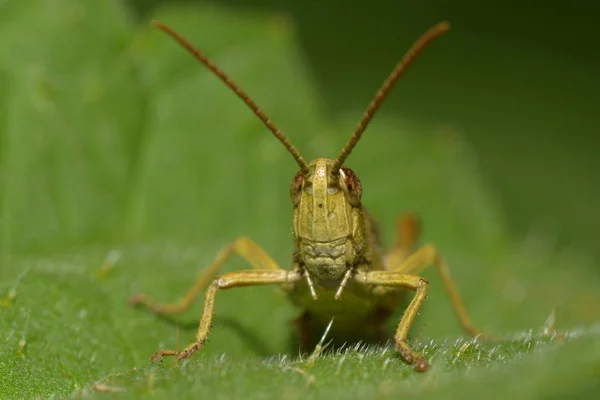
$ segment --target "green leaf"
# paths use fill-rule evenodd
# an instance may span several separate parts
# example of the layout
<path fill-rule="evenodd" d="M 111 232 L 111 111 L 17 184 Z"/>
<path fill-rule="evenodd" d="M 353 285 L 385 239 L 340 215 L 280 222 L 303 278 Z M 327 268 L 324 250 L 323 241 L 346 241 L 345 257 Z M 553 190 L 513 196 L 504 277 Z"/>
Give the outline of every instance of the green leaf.
<path fill-rule="evenodd" d="M 136 80 L 135 66 L 129 54 L 129 44 L 133 30 L 118 2 L 104 2 L 85 6 L 67 1 L 46 2 L 34 0 L 8 10 L 7 20 L 0 30 L 2 39 L 0 66 L 9 73 L 8 98 L 4 109 L 3 140 L 3 242 L 14 251 L 39 247 L 49 247 L 67 243 L 81 244 L 111 236 L 124 217 L 124 203 L 130 183 L 131 157 L 143 132 L 143 93 L 141 85 L 129 83 Z M 104 24 L 91 21 L 111 21 L 109 30 Z"/>
<path fill-rule="evenodd" d="M 60 0 L 6 3 L 1 10 L 0 43 L 0 262 L 0 398 L 105 397 L 104 390 L 129 399 L 151 394 L 158 397 L 351 398 L 493 394 L 512 394 L 524 398 L 567 392 L 572 384 L 584 391 L 597 380 L 600 349 L 597 327 L 583 328 L 599 318 L 598 278 L 590 274 L 585 256 L 558 251 L 535 237 L 525 244 L 512 242 L 496 204 L 478 175 L 476 161 L 461 138 L 460 127 L 421 126 L 398 118 L 376 118 L 348 162 L 362 179 L 365 203 L 381 223 L 389 243 L 396 216 L 404 210 L 416 210 L 425 222 L 424 240 L 436 244 L 448 262 L 474 320 L 485 329 L 513 339 L 489 346 L 462 339 L 439 278 L 432 269 L 423 274 L 431 280 L 431 293 L 412 333 L 418 347 L 433 361 L 432 371 L 418 375 L 389 348 L 350 349 L 323 355 L 313 367 L 305 364 L 290 345 L 291 321 L 299 312 L 273 288 L 248 288 L 218 294 L 214 327 L 207 347 L 179 367 L 171 359 L 151 366 L 148 357 L 159 348 L 183 346 L 193 340 L 202 302 L 171 322 L 127 306 L 127 298 L 139 290 L 161 301 L 174 301 L 190 287 L 196 274 L 229 242 L 241 234 L 250 236 L 286 268 L 291 251 L 289 185 L 296 169 L 293 160 L 245 105 L 224 85 L 169 38 L 145 24 L 137 26 L 119 1 L 77 2 Z M 290 22 L 285 16 L 235 12 L 205 6 L 163 9 L 155 15 L 191 39 L 243 87 L 292 140 L 306 158 L 335 157 L 361 115 L 330 122 L 324 116 Z M 538 336 L 553 307 L 559 306 L 559 328 L 571 329 L 567 343 Z M 244 261 L 235 257 L 224 270 L 246 269 Z"/>

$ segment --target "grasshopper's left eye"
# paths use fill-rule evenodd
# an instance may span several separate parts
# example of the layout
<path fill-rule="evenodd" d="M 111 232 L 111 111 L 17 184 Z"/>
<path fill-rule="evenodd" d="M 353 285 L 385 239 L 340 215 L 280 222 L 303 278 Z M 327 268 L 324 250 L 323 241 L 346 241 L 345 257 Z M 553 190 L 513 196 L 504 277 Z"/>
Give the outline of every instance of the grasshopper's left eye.
<path fill-rule="evenodd" d="M 362 195 L 362 187 L 360 181 L 354 172 L 349 168 L 344 166 L 340 168 L 340 173 L 341 183 L 344 190 L 346 192 L 349 203 L 353 206 L 357 206 L 360 204 Z"/>
<path fill-rule="evenodd" d="M 296 205 L 300 202 L 303 183 L 304 183 L 304 179 L 303 175 L 301 171 L 299 171 L 295 176 L 292 183 L 290 190 L 290 194 L 293 204 Z"/>

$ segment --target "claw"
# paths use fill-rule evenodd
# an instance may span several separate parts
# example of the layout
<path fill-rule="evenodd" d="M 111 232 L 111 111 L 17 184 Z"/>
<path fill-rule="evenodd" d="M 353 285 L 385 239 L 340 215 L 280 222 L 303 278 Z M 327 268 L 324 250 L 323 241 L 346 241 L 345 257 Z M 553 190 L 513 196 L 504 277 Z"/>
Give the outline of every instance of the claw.
<path fill-rule="evenodd" d="M 139 293 L 137 293 L 133 295 L 128 299 L 128 303 L 132 306 L 136 306 L 141 304 L 145 302 L 146 298 L 143 294 Z"/>
<path fill-rule="evenodd" d="M 150 359 L 153 364 L 157 361 L 162 361 L 164 355 L 165 356 L 176 356 L 180 353 L 178 351 L 170 350 L 160 350 L 153 354 Z"/>
<path fill-rule="evenodd" d="M 414 369 L 418 372 L 423 372 L 427 371 L 430 367 L 430 363 L 425 359 L 426 358 L 420 357 L 415 364 Z"/>
<path fill-rule="evenodd" d="M 422 356 L 414 351 L 409 347 L 407 343 L 403 342 L 398 342 L 396 346 L 402 358 L 409 364 L 414 364 L 415 371 L 419 372 L 423 372 L 427 371 L 430 367 L 430 363 Z"/>

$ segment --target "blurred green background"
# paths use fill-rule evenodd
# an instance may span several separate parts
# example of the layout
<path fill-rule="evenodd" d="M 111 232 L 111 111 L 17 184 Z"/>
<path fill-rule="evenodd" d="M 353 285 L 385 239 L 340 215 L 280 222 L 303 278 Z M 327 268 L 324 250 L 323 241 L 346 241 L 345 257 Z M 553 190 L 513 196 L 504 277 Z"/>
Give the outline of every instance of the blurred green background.
<path fill-rule="evenodd" d="M 127 306 L 126 298 L 137 290 L 163 301 L 175 300 L 222 246 L 241 234 L 250 236 L 286 268 L 291 246 L 289 186 L 296 169 L 292 160 L 239 99 L 167 37 L 147 26 L 150 18 L 159 17 L 195 42 L 254 97 L 307 158 L 336 156 L 384 77 L 417 37 L 440 19 L 450 20 L 454 29 L 434 43 L 407 73 L 377 115 L 347 164 L 362 178 L 364 203 L 381 223 L 387 244 L 392 240 L 395 218 L 405 210 L 415 211 L 425 220 L 424 239 L 437 245 L 448 261 L 474 321 L 488 332 L 520 336 L 523 341 L 494 347 L 464 346 L 436 271 L 426 270 L 432 289 L 411 336 L 439 367 L 431 374 L 416 377 L 397 357 L 358 352 L 324 358 L 313 372 L 321 386 L 308 397 L 351 396 L 367 398 L 428 393 L 431 399 L 450 392 L 465 398 L 495 386 L 532 399 L 536 393 L 593 387 L 598 381 L 600 350 L 597 328 L 588 328 L 600 319 L 600 278 L 595 229 L 600 225 L 596 111 L 600 103 L 599 56 L 593 30 L 595 7 L 572 1 L 567 9 L 520 2 L 385 2 L 353 3 L 251 2 L 12 0 L 0 4 L 0 336 L 0 398 L 76 397 L 98 380 L 127 387 L 126 398 L 153 391 L 164 397 L 218 396 L 226 388 L 239 396 L 301 398 L 307 378 L 289 370 L 295 364 L 264 359 L 277 354 L 296 355 L 289 345 L 290 323 L 299 312 L 271 288 L 247 288 L 218 295 L 214 330 L 207 347 L 182 368 L 148 366 L 148 357 L 160 347 L 172 347 L 192 340 L 202 301 L 176 320 L 181 328 L 179 343 L 176 325 Z M 554 306 L 559 306 L 558 327 L 589 338 L 554 348 L 532 339 Z M 236 257 L 224 270 L 244 269 L 245 263 Z M 525 383 L 506 388 L 506 381 L 520 380 Z"/>

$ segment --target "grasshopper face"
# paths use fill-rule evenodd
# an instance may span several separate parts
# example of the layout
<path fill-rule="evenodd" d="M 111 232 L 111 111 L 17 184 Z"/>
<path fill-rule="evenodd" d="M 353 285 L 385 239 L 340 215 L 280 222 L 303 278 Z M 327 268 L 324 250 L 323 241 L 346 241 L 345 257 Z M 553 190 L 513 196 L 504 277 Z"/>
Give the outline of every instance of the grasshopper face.
<path fill-rule="evenodd" d="M 320 280 L 328 281 L 340 279 L 348 269 L 355 265 L 357 256 L 364 243 L 364 225 L 362 217 L 361 200 L 362 188 L 359 180 L 352 170 L 344 166 L 340 168 L 338 175 L 333 175 L 331 170 L 335 164 L 334 160 L 320 158 L 311 162 L 308 167 L 308 174 L 304 175 L 300 170 L 293 179 L 290 193 L 294 207 L 294 233 L 299 260 L 305 267 L 310 275 Z"/>

